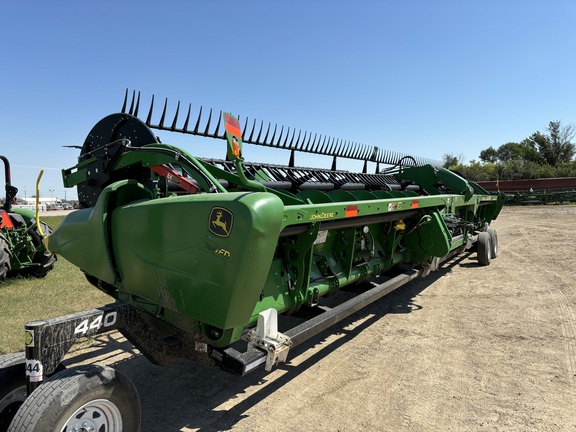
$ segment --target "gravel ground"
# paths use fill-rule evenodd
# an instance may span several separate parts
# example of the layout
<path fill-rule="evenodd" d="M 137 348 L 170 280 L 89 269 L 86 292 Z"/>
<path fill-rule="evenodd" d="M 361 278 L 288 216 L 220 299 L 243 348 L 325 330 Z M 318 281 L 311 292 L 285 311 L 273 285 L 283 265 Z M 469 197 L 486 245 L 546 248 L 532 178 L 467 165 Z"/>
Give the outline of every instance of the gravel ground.
<path fill-rule="evenodd" d="M 428 277 L 414 281 L 352 316 L 292 351 L 288 363 L 269 373 L 258 371 L 242 378 L 187 361 L 165 369 L 152 365 L 116 333 L 97 338 L 90 352 L 78 351 L 70 361 L 88 361 L 112 365 L 128 375 L 137 386 L 141 399 L 144 431 L 339 431 L 576 431 L 576 229 L 576 207 L 555 207 L 506 207 L 493 225 L 498 231 L 500 248 L 498 257 L 487 268 L 477 265 L 474 253 L 450 261 Z"/>

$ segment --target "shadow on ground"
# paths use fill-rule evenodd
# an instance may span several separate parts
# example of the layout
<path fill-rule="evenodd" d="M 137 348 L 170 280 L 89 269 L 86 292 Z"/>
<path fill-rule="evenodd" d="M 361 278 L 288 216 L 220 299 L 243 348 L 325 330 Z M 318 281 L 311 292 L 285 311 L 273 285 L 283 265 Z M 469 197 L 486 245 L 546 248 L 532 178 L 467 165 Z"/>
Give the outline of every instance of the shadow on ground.
<path fill-rule="evenodd" d="M 248 410 L 291 381 L 297 378 L 317 362 L 328 357 L 335 351 L 352 340 L 363 331 L 389 314 L 404 314 L 416 312 L 423 308 L 415 302 L 416 297 L 434 282 L 448 274 L 453 266 L 461 265 L 465 255 L 444 264 L 442 268 L 426 277 L 414 280 L 294 348 L 289 352 L 289 363 L 279 366 L 275 372 L 268 373 L 261 368 L 244 377 L 240 377 L 190 361 L 184 361 L 169 367 L 160 367 L 152 364 L 145 358 L 128 342 L 116 333 L 101 335 L 94 340 L 89 351 L 83 351 L 68 357 L 66 363 L 93 362 L 110 365 L 128 376 L 135 384 L 140 394 L 142 411 L 142 432 L 176 432 L 187 428 L 206 432 L 231 429 L 246 416 Z M 342 297 L 351 297 L 353 292 L 342 292 L 326 300 L 330 303 L 342 302 Z M 288 318 L 289 325 L 298 324 L 294 318 Z M 330 338 L 337 333 L 338 338 Z"/>

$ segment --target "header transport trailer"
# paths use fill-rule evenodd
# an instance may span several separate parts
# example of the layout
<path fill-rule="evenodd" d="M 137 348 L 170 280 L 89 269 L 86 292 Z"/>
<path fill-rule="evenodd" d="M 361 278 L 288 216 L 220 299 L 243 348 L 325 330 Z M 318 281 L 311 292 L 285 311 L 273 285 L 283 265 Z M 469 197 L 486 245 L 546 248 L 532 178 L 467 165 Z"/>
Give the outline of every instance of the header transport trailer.
<path fill-rule="evenodd" d="M 0 405 L 4 427 L 13 432 L 80 431 L 139 431 L 140 409 L 136 387 L 122 374 L 109 367 L 93 365 L 65 369 L 60 362 L 77 339 L 117 329 L 151 361 L 162 366 L 186 357 L 242 376 L 262 366 L 268 370 L 286 360 L 290 349 L 404 284 L 437 269 L 443 260 L 476 246 L 479 264 L 486 265 L 498 254 L 497 233 L 490 225 L 503 206 L 503 195 L 493 194 L 432 162 L 393 152 L 282 128 L 242 125 L 236 117 L 224 112 L 215 120 L 202 118 L 202 110 L 191 121 L 190 106 L 182 124 L 179 103 L 171 122 L 166 123 L 167 101 L 157 124 L 152 124 L 154 97 L 145 120 L 139 118 L 140 95 L 133 94 L 128 110 L 128 91 L 121 112 L 105 117 L 95 125 L 81 147 L 78 164 L 62 172 L 66 188 L 76 186 L 82 209 L 71 213 L 46 240 L 49 249 L 78 266 L 93 285 L 117 301 L 101 308 L 26 324 L 26 350 L 0 359 Z M 161 142 L 151 129 L 222 139 L 227 143 L 226 160 L 198 159 L 183 149 Z M 243 161 L 242 143 L 285 149 L 291 154 L 288 166 Z M 361 285 L 360 292 L 331 309 L 322 305 L 323 299 L 345 287 L 377 276 L 376 283 Z M 296 168 L 295 154 L 303 151 L 332 157 L 332 169 Z M 279 331 L 278 315 L 298 315 L 299 309 L 307 309 L 307 319 L 287 330 Z M 336 169 L 339 157 L 365 161 L 362 173 Z M 367 173 L 367 161 L 376 165 L 376 173 Z"/>
<path fill-rule="evenodd" d="M 561 203 L 576 202 L 576 178 L 572 177 L 564 178 L 551 178 L 531 179 L 492 181 L 479 182 L 478 184 L 485 189 L 492 192 L 500 192 L 506 195 L 506 204 L 515 205 L 552 204 Z"/>

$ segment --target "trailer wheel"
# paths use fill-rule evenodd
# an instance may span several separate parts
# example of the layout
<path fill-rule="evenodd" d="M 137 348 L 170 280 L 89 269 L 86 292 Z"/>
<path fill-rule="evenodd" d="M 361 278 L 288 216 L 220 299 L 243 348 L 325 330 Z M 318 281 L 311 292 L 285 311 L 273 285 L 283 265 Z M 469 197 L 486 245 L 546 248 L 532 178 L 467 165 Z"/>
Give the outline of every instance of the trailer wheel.
<path fill-rule="evenodd" d="M 0 432 L 6 432 L 10 424 L 16 413 L 26 398 L 27 394 L 25 376 L 25 356 L 23 352 L 5 355 L 0 358 Z"/>
<path fill-rule="evenodd" d="M 92 431 L 105 432 L 138 432 L 140 428 L 140 401 L 135 387 L 127 377 L 110 367 L 88 365 L 69 369 L 54 375 L 38 388 L 24 401 L 11 426 L 10 432 Z"/>
<path fill-rule="evenodd" d="M 485 231 L 478 233 L 477 246 L 477 258 L 480 265 L 486 266 L 490 264 L 492 256 L 491 255 L 491 241 L 490 234 Z"/>
<path fill-rule="evenodd" d="M 10 264 L 11 255 L 9 247 L 7 242 L 5 238 L 0 233 L 0 281 L 4 280 L 7 274 L 11 268 L 11 262 Z"/>
<path fill-rule="evenodd" d="M 494 259 L 498 256 L 498 238 L 496 229 L 489 227 L 487 231 L 490 236 L 491 250 L 491 258 Z"/>

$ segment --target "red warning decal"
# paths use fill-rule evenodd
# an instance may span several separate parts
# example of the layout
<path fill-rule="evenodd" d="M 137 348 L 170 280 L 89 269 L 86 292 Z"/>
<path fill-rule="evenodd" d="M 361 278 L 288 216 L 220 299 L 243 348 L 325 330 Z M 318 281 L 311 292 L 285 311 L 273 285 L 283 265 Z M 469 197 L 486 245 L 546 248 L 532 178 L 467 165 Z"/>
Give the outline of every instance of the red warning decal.
<path fill-rule="evenodd" d="M 414 209 L 419 207 L 419 200 L 413 200 L 411 204 L 411 208 L 413 208 Z"/>

